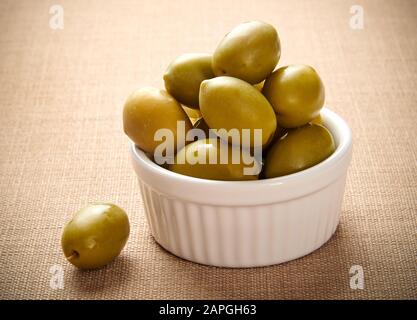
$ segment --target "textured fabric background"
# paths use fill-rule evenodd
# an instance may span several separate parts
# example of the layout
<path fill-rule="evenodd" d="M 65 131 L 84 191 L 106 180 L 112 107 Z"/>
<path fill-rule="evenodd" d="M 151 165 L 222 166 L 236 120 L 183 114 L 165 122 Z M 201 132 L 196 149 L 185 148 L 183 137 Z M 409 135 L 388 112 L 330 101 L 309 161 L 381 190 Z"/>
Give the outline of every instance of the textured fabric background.
<path fill-rule="evenodd" d="M 130 299 L 222 299 L 335 298 L 348 299 L 371 298 L 417 298 L 416 240 L 417 220 L 417 1 L 348 0 L 304 1 L 224 1 L 152 1 L 29 1 L 1 0 L 0 5 L 0 298 L 97 299 L 105 298 Z M 278 28 L 282 45 L 282 58 L 279 64 L 300 63 L 312 64 L 319 72 L 326 86 L 326 105 L 346 119 L 354 134 L 354 154 L 349 173 L 340 226 L 332 239 L 319 250 L 303 258 L 277 266 L 251 269 L 226 269 L 204 266 L 181 260 L 163 250 L 152 240 L 145 220 L 139 188 L 128 156 L 127 139 L 122 132 L 121 111 L 125 99 L 132 90 L 143 85 L 163 86 L 161 77 L 168 63 L 179 54 L 186 52 L 211 52 L 226 32 L 241 22 L 254 19 L 266 20 Z M 60 236 L 64 225 L 74 212 L 87 203 L 100 200 L 117 203 L 129 213 L 132 228 L 130 240 L 122 254 L 114 263 L 99 271 L 78 271 L 66 262 L 60 248 Z M 352 265 L 362 265 L 365 275 L 365 290 L 352 290 L 349 286 L 349 270 Z M 64 7 L 64 30 L 52 30 L 49 26 L 49 7 L 58 3 Z M 354 30 L 349 27 L 350 6 L 361 4 L 364 10 L 364 30 Z M 55 265 L 64 267 L 64 289 L 52 290 L 50 268 Z"/>

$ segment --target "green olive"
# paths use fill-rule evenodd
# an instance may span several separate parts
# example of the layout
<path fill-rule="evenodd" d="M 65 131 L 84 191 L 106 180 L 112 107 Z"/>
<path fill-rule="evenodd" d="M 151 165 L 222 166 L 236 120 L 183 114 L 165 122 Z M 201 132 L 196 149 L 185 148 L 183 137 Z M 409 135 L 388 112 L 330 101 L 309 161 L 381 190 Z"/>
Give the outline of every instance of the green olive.
<path fill-rule="evenodd" d="M 75 266 L 82 269 L 88 269 L 99 268 L 107 264 L 120 254 L 128 239 L 130 230 L 128 217 L 124 210 L 114 204 L 102 203 L 97 203 L 89 205 L 77 212 L 69 223 L 65 226 L 61 240 L 62 249 L 67 260 Z"/>
<path fill-rule="evenodd" d="M 324 126 L 315 124 L 308 124 L 302 127 L 288 131 L 282 138 L 274 143 L 270 148 L 266 157 L 265 166 L 265 177 L 268 178 L 283 176 L 303 170 L 313 166 L 328 158 L 335 151 L 335 146 L 333 138 L 331 134 Z"/>
<path fill-rule="evenodd" d="M 187 145 L 177 153 L 173 164 L 169 165 L 169 170 L 181 174 L 198 178 L 214 180 L 256 180 L 261 169 L 261 164 L 253 158 L 251 163 L 247 160 L 245 164 L 244 156 L 249 160 L 250 154 L 244 149 L 234 147 L 216 138 L 212 139 L 204 139 L 193 142 Z M 223 147 L 227 152 L 227 161 L 220 162 L 221 151 Z M 239 156 L 238 163 L 232 163 L 232 153 L 236 151 Z M 254 168 L 253 172 L 245 172 L 245 168 L 247 169 Z M 184 159 L 181 163 L 180 159 Z M 209 156 L 212 154 L 212 158 Z"/>
<path fill-rule="evenodd" d="M 167 69 L 163 77 L 166 89 L 176 100 L 185 105 L 192 108 L 199 108 L 199 91 L 200 85 L 203 80 L 209 79 L 214 77 L 211 65 L 212 59 L 212 55 L 208 54 L 183 54 L 174 60 Z"/>
<path fill-rule="evenodd" d="M 305 65 L 291 65 L 280 68 L 273 73 L 266 79 L 262 92 L 269 101 L 277 114 L 277 120 L 279 125 L 286 128 L 292 128 L 301 126 L 306 124 L 319 115 L 320 110 L 323 106 L 325 97 L 325 92 L 323 84 L 318 74 L 312 67 Z"/>
<path fill-rule="evenodd" d="M 236 78 L 225 76 L 203 81 L 200 90 L 200 109 L 205 121 L 211 129 L 225 129 L 228 131 L 232 129 L 237 129 L 242 138 L 243 129 L 250 129 L 251 139 L 250 143 L 243 144 L 244 147 L 254 146 L 254 141 L 253 137 L 254 129 L 262 129 L 262 146 L 266 146 L 271 141 L 277 126 L 275 113 L 268 101 L 255 87 L 244 81 Z M 227 135 L 219 134 L 220 138 L 233 142 Z"/>
<path fill-rule="evenodd" d="M 239 78 L 253 84 L 261 82 L 273 71 L 279 60 L 280 56 L 280 43 L 277 31 L 272 25 L 258 21 L 250 21 L 239 25 L 225 36 L 218 46 L 213 55 L 212 67 L 216 76 L 227 75 Z"/>
<path fill-rule="evenodd" d="M 123 112 L 123 119 L 124 131 L 137 146 L 146 152 L 153 153 L 155 148 L 162 142 L 155 140 L 154 136 L 156 131 L 163 128 L 169 129 L 173 132 L 175 141 L 177 136 L 177 121 L 184 121 L 185 128 L 185 132 L 191 129 L 192 125 L 187 115 L 178 102 L 170 95 L 165 91 L 150 87 L 144 87 L 132 93 L 126 101 Z"/>

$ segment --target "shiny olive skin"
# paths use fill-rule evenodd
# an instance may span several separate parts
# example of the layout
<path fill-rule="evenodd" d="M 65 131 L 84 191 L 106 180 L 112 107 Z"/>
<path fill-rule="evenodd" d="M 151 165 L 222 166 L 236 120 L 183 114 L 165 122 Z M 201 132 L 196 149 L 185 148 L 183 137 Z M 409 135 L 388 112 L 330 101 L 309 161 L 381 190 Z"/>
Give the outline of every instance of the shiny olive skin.
<path fill-rule="evenodd" d="M 61 243 L 64 254 L 68 261 L 75 266 L 82 269 L 92 269 L 102 267 L 110 262 L 119 255 L 128 240 L 130 229 L 128 217 L 124 210 L 114 204 L 104 203 L 91 204 L 77 212 L 69 223 L 65 227 L 62 234 Z"/>
<path fill-rule="evenodd" d="M 275 132 L 277 125 L 276 117 L 273 109 L 266 98 L 253 86 L 242 80 L 236 78 L 224 76 L 203 81 L 200 90 L 200 109 L 204 119 L 208 126 L 212 129 L 221 129 L 223 128 L 227 130 L 238 129 L 242 138 L 242 129 L 250 129 L 251 137 L 251 143 L 244 145 L 245 147 L 254 146 L 254 141 L 253 137 L 254 129 L 262 129 L 262 146 L 266 146 L 271 140 Z M 219 136 L 226 141 L 226 136 Z"/>
<path fill-rule="evenodd" d="M 321 162 L 330 156 L 335 151 L 335 146 L 333 138 L 330 132 L 324 126 L 315 124 L 307 124 L 306 126 L 291 130 L 279 140 L 272 145 L 268 151 L 265 162 L 265 169 L 264 174 L 266 178 L 270 178 L 282 176 L 297 172 L 313 166 Z"/>
<path fill-rule="evenodd" d="M 157 89 L 152 87 L 144 87 L 133 92 L 126 101 L 123 112 L 123 121 L 124 131 L 135 144 L 141 149 L 152 154 L 155 149 L 161 142 L 154 139 L 155 132 L 160 129 L 165 128 L 171 130 L 174 134 L 175 142 L 177 135 L 177 121 L 184 121 L 186 132 L 193 127 L 187 115 L 179 103 L 170 95 L 166 91 Z"/>
<path fill-rule="evenodd" d="M 277 114 L 277 120 L 279 125 L 286 128 L 292 128 L 301 126 L 306 124 L 319 115 L 320 110 L 323 106 L 325 97 L 325 93 L 324 86 L 317 72 L 311 66 L 297 64 L 280 68 L 271 74 L 266 80 L 262 92 L 271 104 Z"/>
<path fill-rule="evenodd" d="M 242 160 L 242 152 L 246 152 L 230 145 L 217 138 L 216 138 L 198 140 L 187 145 L 177 153 L 173 164 L 169 165 L 169 170 L 180 174 L 203 179 L 232 181 L 247 180 L 254 180 L 258 179 L 258 174 L 246 175 L 244 173 L 244 168 L 247 167 L 257 166 L 259 173 L 261 170 L 261 164 L 257 161 L 248 165 L 245 165 Z M 181 164 L 178 160 L 181 156 L 184 159 L 190 159 L 190 157 L 197 159 L 202 154 L 203 159 L 205 155 L 205 163 L 200 163 L 198 162 L 193 164 L 186 160 Z M 227 163 L 220 163 L 220 153 L 221 145 L 227 149 L 228 153 L 228 159 Z M 232 164 L 232 155 L 233 149 L 241 154 L 239 164 Z M 216 152 L 218 158 L 214 158 L 215 163 L 209 163 L 209 152 Z"/>
<path fill-rule="evenodd" d="M 163 77 L 166 90 L 179 102 L 191 108 L 199 108 L 199 91 L 200 85 L 203 80 L 209 79 L 215 76 L 212 70 L 211 64 L 212 60 L 212 55 L 208 54 L 199 54 L 184 54 L 176 58 L 168 67 Z"/>
<path fill-rule="evenodd" d="M 214 52 L 212 66 L 214 72 L 216 76 L 226 75 L 242 79 L 252 84 L 256 84 L 264 80 L 273 71 L 279 60 L 281 53 L 279 35 L 272 25 L 259 21 L 251 21 L 240 24 L 236 27 L 224 37 Z"/>

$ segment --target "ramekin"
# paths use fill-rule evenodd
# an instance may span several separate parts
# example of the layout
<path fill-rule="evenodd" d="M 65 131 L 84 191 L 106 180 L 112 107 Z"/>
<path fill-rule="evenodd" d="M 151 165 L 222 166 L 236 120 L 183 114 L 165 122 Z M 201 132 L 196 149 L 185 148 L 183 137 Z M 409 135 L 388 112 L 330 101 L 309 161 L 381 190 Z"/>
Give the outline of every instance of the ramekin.
<path fill-rule="evenodd" d="M 345 121 L 332 111 L 324 108 L 321 113 L 324 124 L 331 132 L 335 140 L 336 150 L 331 156 L 322 162 L 306 170 L 282 177 L 253 181 L 218 181 L 195 178 L 174 173 L 155 164 L 131 142 L 130 148 L 134 169 L 138 178 L 147 220 L 153 237 L 164 248 L 175 255 L 194 262 L 208 265 L 226 267 L 248 267 L 265 266 L 284 262 L 301 257 L 319 248 L 333 235 L 339 222 L 347 172 L 351 158 L 352 148 L 351 132 Z"/>

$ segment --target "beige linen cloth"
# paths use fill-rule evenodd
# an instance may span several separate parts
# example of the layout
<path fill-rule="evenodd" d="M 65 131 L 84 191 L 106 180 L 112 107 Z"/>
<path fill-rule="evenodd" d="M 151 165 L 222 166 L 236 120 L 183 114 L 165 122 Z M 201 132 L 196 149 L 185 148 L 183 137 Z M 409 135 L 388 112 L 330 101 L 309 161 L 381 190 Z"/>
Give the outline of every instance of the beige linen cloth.
<path fill-rule="evenodd" d="M 0 298 L 49 299 L 304 299 L 417 298 L 416 239 L 417 221 L 417 1 L 355 1 L 351 0 L 301 1 L 224 1 L 152 1 L 30 1 L 0 1 Z M 282 56 L 279 64 L 304 63 L 314 66 L 321 75 L 326 87 L 326 106 L 345 118 L 353 131 L 354 151 L 348 177 L 341 221 L 336 233 L 322 248 L 303 258 L 276 266 L 248 269 L 228 269 L 204 266 L 181 260 L 161 249 L 151 237 L 144 216 L 142 201 L 128 154 L 128 141 L 122 132 L 121 111 L 125 99 L 132 90 L 142 85 L 163 86 L 162 75 L 168 63 L 179 54 L 186 52 L 212 52 L 224 34 L 241 22 L 255 19 L 265 20 L 276 26 L 281 38 Z M 121 256 L 106 268 L 96 271 L 78 271 L 66 262 L 60 248 L 60 236 L 64 225 L 74 212 L 87 203 L 101 200 L 117 203 L 128 212 L 132 227 L 129 241 Z M 364 290 L 350 288 L 350 267 L 360 265 L 364 272 Z M 51 7 L 60 4 L 64 14 L 63 30 L 50 28 Z M 363 9 L 363 30 L 351 18 Z M 61 290 L 54 277 L 61 271 L 63 281 Z"/>

